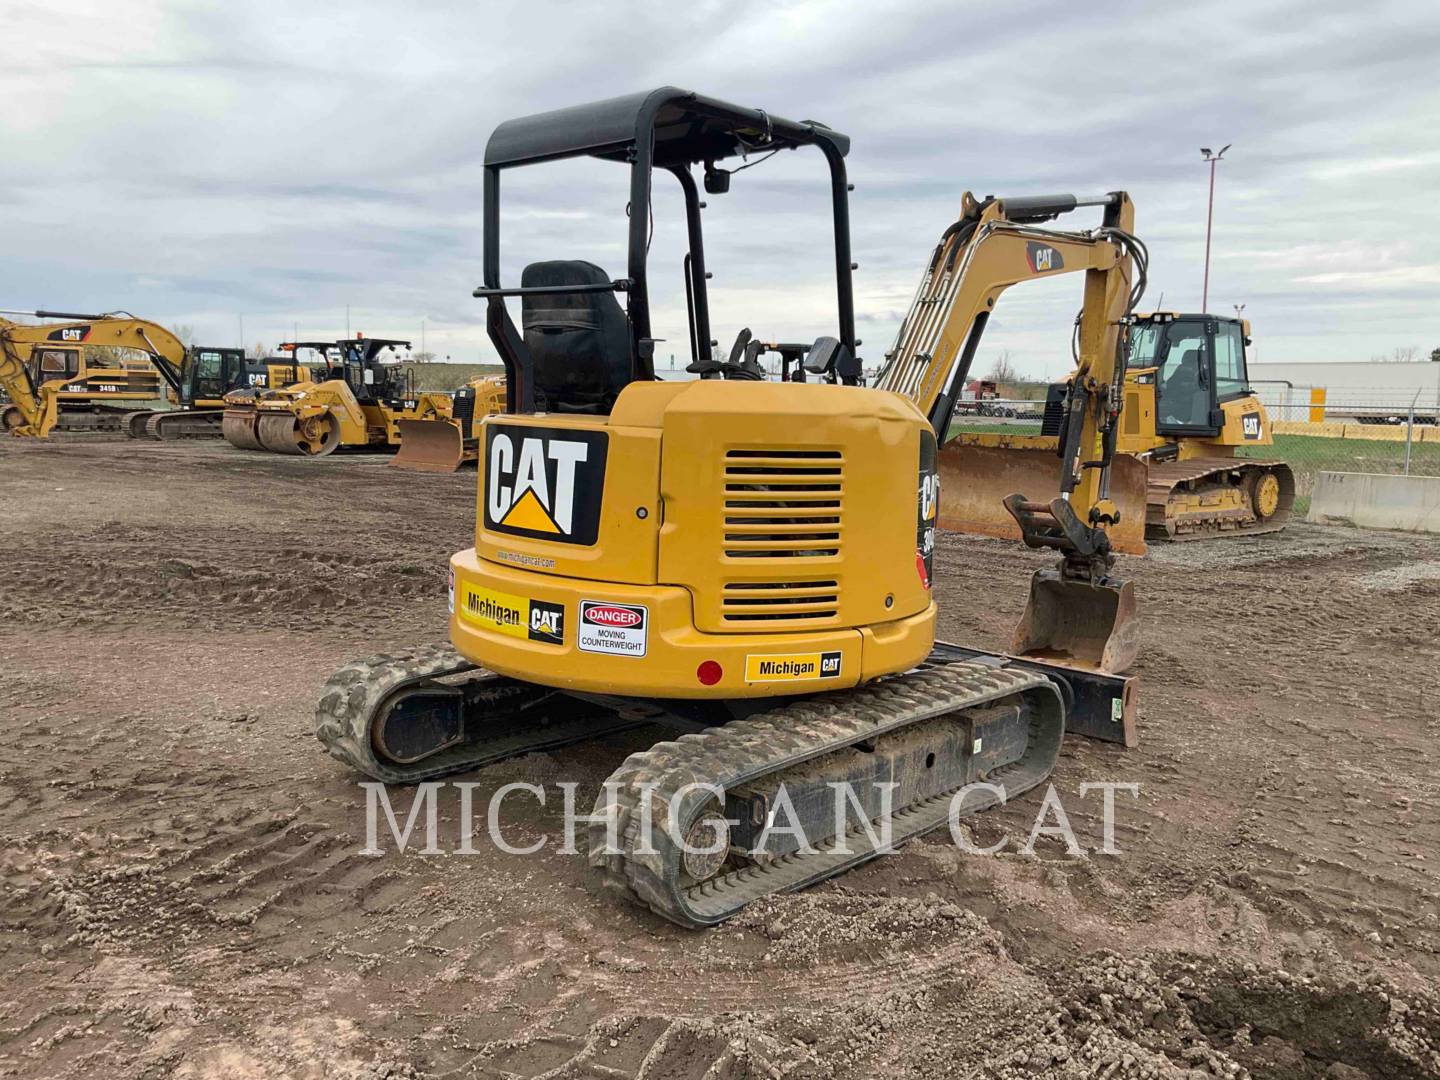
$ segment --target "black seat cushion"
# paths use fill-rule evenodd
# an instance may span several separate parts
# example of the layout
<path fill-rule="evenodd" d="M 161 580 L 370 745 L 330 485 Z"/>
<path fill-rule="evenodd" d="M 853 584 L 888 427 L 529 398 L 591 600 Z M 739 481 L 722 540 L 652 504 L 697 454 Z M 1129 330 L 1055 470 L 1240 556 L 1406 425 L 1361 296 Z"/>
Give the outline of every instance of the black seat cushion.
<path fill-rule="evenodd" d="M 619 391 L 633 379 L 628 321 L 613 292 L 592 292 L 522 297 L 522 321 L 524 338 L 533 358 L 537 409 L 548 411 L 608 413 Z M 588 262 L 555 260 L 529 264 L 522 273 L 521 287 L 604 284 L 611 280 L 600 267 Z"/>

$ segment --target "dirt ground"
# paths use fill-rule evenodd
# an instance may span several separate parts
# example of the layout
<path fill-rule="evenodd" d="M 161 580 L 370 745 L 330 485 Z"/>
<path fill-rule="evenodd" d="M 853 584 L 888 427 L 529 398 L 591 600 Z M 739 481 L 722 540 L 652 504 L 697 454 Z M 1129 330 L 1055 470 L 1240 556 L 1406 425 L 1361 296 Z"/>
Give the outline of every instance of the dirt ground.
<path fill-rule="evenodd" d="M 475 476 L 399 476 L 372 457 L 305 461 L 239 452 L 221 443 L 165 445 L 61 434 L 49 443 L 0 444 L 0 826 L 0 1075 L 32 1077 L 1042 1077 L 1414 1077 L 1440 1074 L 1440 540 L 1296 525 L 1277 537 L 1171 547 L 1130 563 L 1145 621 L 1138 749 L 1070 740 L 1052 779 L 1084 851 L 1074 857 L 1053 837 L 1019 855 L 1042 798 L 1036 791 L 975 824 L 978 842 L 1012 838 L 1005 854 L 967 857 L 942 833 L 805 893 L 765 901 L 715 931 L 689 932 L 603 898 L 581 855 L 560 854 L 561 806 L 506 801 L 509 842 L 550 841 L 539 855 L 363 855 L 365 793 L 312 737 L 313 703 L 327 674 L 353 657 L 444 638 L 446 557 L 472 534 Z M 943 637 L 1002 648 L 1041 556 L 998 542 L 945 536 L 937 563 Z M 579 748 L 521 758 L 471 774 L 478 806 L 504 782 L 576 780 L 586 808 L 604 776 L 657 732 L 642 730 Z M 1084 781 L 1135 781 L 1139 794 L 1116 796 L 1116 855 L 1101 855 L 1101 797 L 1078 794 Z M 454 828 L 455 801 L 443 801 L 441 829 Z"/>

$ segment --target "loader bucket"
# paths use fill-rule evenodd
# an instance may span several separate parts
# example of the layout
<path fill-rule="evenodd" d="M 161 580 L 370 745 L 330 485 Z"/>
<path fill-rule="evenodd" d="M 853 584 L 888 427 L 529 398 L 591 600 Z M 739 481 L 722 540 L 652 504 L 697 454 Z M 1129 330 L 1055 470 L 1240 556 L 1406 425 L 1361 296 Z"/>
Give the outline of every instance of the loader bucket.
<path fill-rule="evenodd" d="M 1110 578 L 1099 584 L 1064 578 L 1058 569 L 1044 569 L 1033 574 L 1027 605 L 1014 633 L 1011 651 L 1017 656 L 1115 674 L 1123 673 L 1134 661 L 1139 650 L 1139 628 L 1132 582 Z"/>
<path fill-rule="evenodd" d="M 467 458 L 459 424 L 448 420 L 401 420 L 396 421 L 400 437 L 400 447 L 389 465 L 402 469 L 426 472 L 455 472 Z"/>
<path fill-rule="evenodd" d="M 942 530 L 1020 540 L 1020 529 L 1001 501 L 1007 496 L 1022 491 L 1037 502 L 1048 502 L 1058 495 L 1060 465 L 1053 438 L 1039 436 L 961 435 L 947 444 L 938 455 L 941 490 L 938 524 Z M 1107 530 L 1113 550 L 1120 553 L 1145 555 L 1147 467 L 1139 458 L 1117 454 L 1110 467 L 1110 497 L 1120 511 L 1120 522 Z"/>

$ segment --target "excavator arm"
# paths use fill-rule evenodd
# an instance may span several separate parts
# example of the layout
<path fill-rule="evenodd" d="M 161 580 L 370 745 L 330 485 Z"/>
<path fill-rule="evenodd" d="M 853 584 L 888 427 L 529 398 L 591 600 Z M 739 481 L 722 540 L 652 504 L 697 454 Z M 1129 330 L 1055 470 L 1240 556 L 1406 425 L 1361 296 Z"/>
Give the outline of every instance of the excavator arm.
<path fill-rule="evenodd" d="M 67 377 L 38 383 L 31 373 L 29 363 L 34 348 L 47 343 L 79 345 L 84 348 L 107 347 L 131 349 L 148 354 L 154 367 L 175 393 L 180 394 L 186 348 L 171 331 L 153 322 L 124 315 L 78 315 L 71 313 L 36 311 L 35 317 L 68 321 L 26 325 L 0 319 L 0 383 L 19 413 L 20 423 L 10 428 L 13 435 L 46 438 L 56 421 L 58 392 L 73 379 Z"/>
<path fill-rule="evenodd" d="M 57 409 L 54 389 L 46 391 L 35 387 L 20 351 L 10 337 L 10 330 L 18 325 L 0 318 L 0 389 L 4 389 L 12 407 L 4 410 L 5 426 L 13 434 L 19 436 L 47 437 L 56 420 Z"/>
<path fill-rule="evenodd" d="M 1131 587 L 1111 576 L 1114 556 L 1108 531 L 1120 525 L 1123 516 L 1111 489 L 1131 314 L 1143 289 L 1147 252 L 1133 234 L 1134 206 L 1123 191 L 1088 199 L 1069 195 L 978 200 L 968 191 L 962 198 L 962 213 L 935 247 L 877 386 L 908 396 L 928 415 L 943 451 L 953 413 L 985 329 L 1002 292 L 1014 284 L 1076 272 L 1084 273 L 1083 306 L 1077 318 L 1074 347 L 1076 365 L 1065 407 L 1056 471 L 1059 497 L 1039 503 L 1014 490 L 1001 500 L 1030 547 L 1056 549 L 1062 556 L 1058 568 L 1037 573 L 1014 647 L 1020 654 L 1120 671 L 1134 658 Z M 1103 206 L 1103 225 L 1087 232 L 1042 228 L 1042 223 L 1082 206 Z M 948 476 L 946 486 L 987 488 L 988 476 Z"/>

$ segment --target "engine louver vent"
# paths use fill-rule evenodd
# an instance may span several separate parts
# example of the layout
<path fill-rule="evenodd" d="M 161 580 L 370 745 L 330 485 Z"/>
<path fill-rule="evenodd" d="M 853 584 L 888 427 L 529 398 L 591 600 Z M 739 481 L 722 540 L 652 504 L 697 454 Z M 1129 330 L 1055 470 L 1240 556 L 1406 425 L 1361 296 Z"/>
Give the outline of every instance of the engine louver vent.
<path fill-rule="evenodd" d="M 844 458 L 839 451 L 804 449 L 728 450 L 725 461 L 724 522 L 723 548 L 726 558 L 747 563 L 746 579 L 725 582 L 721 609 L 726 622 L 814 621 L 835 618 L 839 603 L 838 582 L 832 578 L 807 579 L 796 573 L 795 559 L 839 561 L 843 534 Z M 766 572 L 773 565 L 776 572 L 772 578 Z"/>

